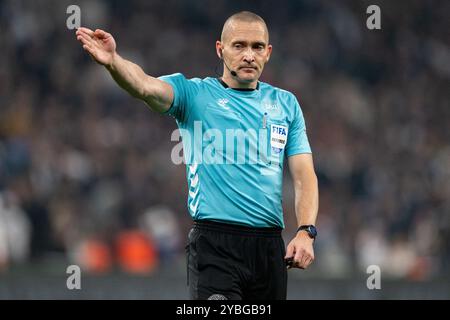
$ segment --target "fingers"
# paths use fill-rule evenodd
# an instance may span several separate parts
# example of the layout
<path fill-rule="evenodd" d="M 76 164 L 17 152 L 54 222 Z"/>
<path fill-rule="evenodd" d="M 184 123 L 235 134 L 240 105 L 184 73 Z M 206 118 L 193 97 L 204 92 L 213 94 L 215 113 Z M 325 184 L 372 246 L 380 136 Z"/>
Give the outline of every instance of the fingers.
<path fill-rule="evenodd" d="M 311 264 L 312 260 L 306 253 L 303 257 L 301 263 L 300 261 L 300 266 L 302 269 L 306 269 Z"/>
<path fill-rule="evenodd" d="M 311 265 L 314 260 L 313 258 L 310 258 L 306 260 L 305 264 L 305 268 L 309 267 L 309 265 Z"/>
<path fill-rule="evenodd" d="M 82 42 L 83 45 L 87 44 L 91 44 L 92 40 L 93 41 L 92 37 L 93 37 L 93 32 L 91 33 L 92 35 L 88 34 L 90 33 L 83 30 L 85 29 L 90 31 L 92 31 L 86 28 L 79 28 L 76 32 L 76 36 L 78 41 Z"/>
<path fill-rule="evenodd" d="M 78 40 L 82 43 L 83 47 L 84 50 L 88 52 L 91 56 L 94 56 L 94 50 L 95 52 L 93 45 L 94 45 L 91 40 L 87 40 L 82 37 L 77 37 Z"/>
<path fill-rule="evenodd" d="M 77 33 L 77 40 L 78 40 L 84 44 L 91 44 L 93 40 L 91 40 L 93 39 L 86 34 L 84 33 Z"/>
<path fill-rule="evenodd" d="M 291 244 L 289 244 L 286 250 L 286 253 L 284 258 L 286 259 L 293 258 L 294 254 L 294 246 Z"/>
<path fill-rule="evenodd" d="M 286 250 L 286 254 L 284 258 L 286 262 L 287 268 L 289 269 L 293 267 L 302 269 L 306 269 L 314 260 L 314 251 L 312 246 L 312 242 L 302 239 L 294 238 L 289 244 Z"/>
<path fill-rule="evenodd" d="M 80 36 L 87 40 L 93 39 L 96 38 L 102 39 L 109 35 L 108 34 L 102 30 L 98 29 L 97 28 L 95 32 L 87 28 L 81 27 L 77 29 L 76 34 L 77 37 L 81 37 Z"/>
<path fill-rule="evenodd" d="M 90 29 L 83 27 L 81 27 L 77 29 L 77 34 L 78 32 L 78 31 L 86 34 L 91 37 L 94 35 L 94 31 L 93 31 Z"/>
<path fill-rule="evenodd" d="M 109 34 L 106 32 L 100 29 L 96 29 L 94 33 L 94 35 L 101 39 L 105 39 L 104 38 L 108 37 Z"/>
<path fill-rule="evenodd" d="M 86 44 L 84 44 L 83 46 L 83 50 L 84 48 L 85 50 L 90 52 L 91 53 L 93 51 L 91 46 Z"/>
<path fill-rule="evenodd" d="M 90 46 L 88 45 L 83 45 L 83 49 L 88 52 L 91 56 L 91 57 L 95 59 L 94 53 L 94 49 Z"/>
<path fill-rule="evenodd" d="M 311 264 L 314 259 L 313 255 L 302 248 L 297 251 L 294 258 L 294 266 L 299 268 L 301 269 L 305 269 Z"/>
<path fill-rule="evenodd" d="M 302 257 L 300 259 L 299 266 L 304 269 L 308 266 L 307 263 L 308 260 L 310 260 L 310 258 L 308 254 L 304 250 Z"/>
<path fill-rule="evenodd" d="M 95 59 L 95 54 L 94 56 L 95 50 L 94 51 L 95 46 L 95 40 L 94 38 L 95 36 L 93 31 L 89 29 L 85 28 L 79 28 L 76 33 L 77 39 L 77 40 L 81 42 L 83 46 L 83 49 L 86 51 Z"/>
<path fill-rule="evenodd" d="M 298 249 L 295 254 L 294 259 L 294 266 L 299 268 L 303 269 L 302 261 L 303 259 L 304 253 L 304 249 Z"/>

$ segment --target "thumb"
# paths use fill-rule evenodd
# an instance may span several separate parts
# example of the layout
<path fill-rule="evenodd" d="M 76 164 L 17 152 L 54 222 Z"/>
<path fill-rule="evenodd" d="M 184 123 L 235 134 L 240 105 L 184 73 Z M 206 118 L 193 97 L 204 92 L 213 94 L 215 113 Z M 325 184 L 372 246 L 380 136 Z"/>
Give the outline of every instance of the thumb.
<path fill-rule="evenodd" d="M 94 33 L 94 35 L 100 38 L 104 38 L 107 37 L 107 33 L 104 31 L 100 29 L 96 29 Z"/>
<path fill-rule="evenodd" d="M 289 258 L 294 257 L 294 245 L 291 243 L 290 243 L 287 248 L 285 258 Z"/>

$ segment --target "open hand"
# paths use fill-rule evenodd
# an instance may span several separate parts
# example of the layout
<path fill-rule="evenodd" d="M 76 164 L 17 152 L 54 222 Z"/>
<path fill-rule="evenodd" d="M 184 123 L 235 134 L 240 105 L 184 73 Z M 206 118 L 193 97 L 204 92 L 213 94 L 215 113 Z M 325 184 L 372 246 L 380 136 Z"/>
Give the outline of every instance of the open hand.
<path fill-rule="evenodd" d="M 79 27 L 76 32 L 77 40 L 83 44 L 83 49 L 87 51 L 92 57 L 95 61 L 102 65 L 109 66 L 112 64 L 116 50 L 116 43 L 112 35 L 102 30 L 98 29 L 94 31 L 83 27 Z"/>

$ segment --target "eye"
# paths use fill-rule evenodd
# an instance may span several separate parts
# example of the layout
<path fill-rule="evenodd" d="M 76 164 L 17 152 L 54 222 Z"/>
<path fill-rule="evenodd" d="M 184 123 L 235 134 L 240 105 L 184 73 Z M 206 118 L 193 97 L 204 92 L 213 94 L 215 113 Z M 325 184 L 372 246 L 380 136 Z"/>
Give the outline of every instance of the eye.
<path fill-rule="evenodd" d="M 242 49 L 243 48 L 242 44 L 238 43 L 233 46 L 237 49 Z"/>

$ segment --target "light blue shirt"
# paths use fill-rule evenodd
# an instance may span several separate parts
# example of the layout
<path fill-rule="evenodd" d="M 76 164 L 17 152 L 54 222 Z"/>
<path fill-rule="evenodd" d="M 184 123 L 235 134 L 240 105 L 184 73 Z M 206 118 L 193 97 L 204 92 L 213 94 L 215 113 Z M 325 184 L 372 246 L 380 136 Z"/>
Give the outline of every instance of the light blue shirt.
<path fill-rule="evenodd" d="M 225 87 L 217 78 L 188 79 L 179 73 L 158 78 L 172 85 L 174 92 L 174 100 L 167 113 L 175 117 L 181 135 L 189 190 L 188 209 L 194 221 L 205 219 L 222 222 L 257 227 L 284 227 L 282 205 L 282 185 L 284 157 L 302 153 L 311 153 L 302 112 L 296 97 L 291 93 L 262 82 L 258 83 L 257 89 L 248 92 Z"/>

